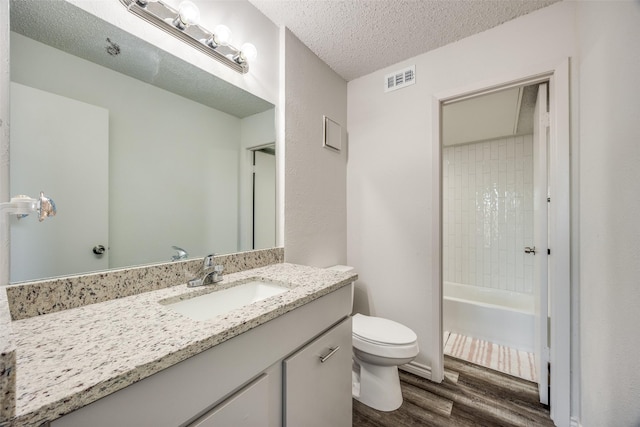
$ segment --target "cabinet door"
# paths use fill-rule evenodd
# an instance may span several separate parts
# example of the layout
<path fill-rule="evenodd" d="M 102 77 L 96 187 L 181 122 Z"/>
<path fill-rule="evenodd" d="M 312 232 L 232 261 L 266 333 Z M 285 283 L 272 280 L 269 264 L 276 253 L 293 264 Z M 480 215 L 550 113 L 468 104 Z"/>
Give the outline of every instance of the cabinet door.
<path fill-rule="evenodd" d="M 295 353 L 284 361 L 284 426 L 289 427 L 328 427 L 351 426 L 352 418 L 351 376 L 352 340 L 351 318 L 349 317 Z"/>
<path fill-rule="evenodd" d="M 257 379 L 203 416 L 187 427 L 269 427 L 268 386 L 267 375 L 263 374 Z"/>

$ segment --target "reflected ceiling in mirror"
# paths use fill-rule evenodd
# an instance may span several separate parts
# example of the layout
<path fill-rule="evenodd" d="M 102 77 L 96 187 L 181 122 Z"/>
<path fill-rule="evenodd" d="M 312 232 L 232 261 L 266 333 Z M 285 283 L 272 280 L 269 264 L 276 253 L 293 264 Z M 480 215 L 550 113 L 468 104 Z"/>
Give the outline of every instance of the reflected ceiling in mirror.
<path fill-rule="evenodd" d="M 56 200 L 60 212 L 51 224 L 41 228 L 29 218 L 11 221 L 11 282 L 22 281 L 168 261 L 176 254 L 173 245 L 184 249 L 194 258 L 211 252 L 226 253 L 275 246 L 275 212 L 254 214 L 253 159 L 257 150 L 275 146 L 274 105 L 224 81 L 64 1 L 11 1 L 11 77 L 12 81 L 11 191 L 20 194 L 44 190 Z M 275 159 L 267 162 L 267 183 L 275 177 Z M 253 245 L 258 228 L 262 236 L 273 234 L 273 239 L 261 239 L 261 247 Z M 261 187 L 267 198 L 275 197 L 275 184 Z M 93 253 L 101 245 L 107 248 L 103 255 Z M 266 226 L 259 224 L 261 218 L 269 218 Z"/>
<path fill-rule="evenodd" d="M 105 21 L 98 18 L 63 0 L 36 1 L 30 0 L 12 0 L 10 4 L 11 12 L 11 30 L 60 50 L 169 91 L 223 112 L 242 118 L 274 108 L 272 104 L 162 50 Z M 122 7 L 118 2 L 113 7 Z"/>

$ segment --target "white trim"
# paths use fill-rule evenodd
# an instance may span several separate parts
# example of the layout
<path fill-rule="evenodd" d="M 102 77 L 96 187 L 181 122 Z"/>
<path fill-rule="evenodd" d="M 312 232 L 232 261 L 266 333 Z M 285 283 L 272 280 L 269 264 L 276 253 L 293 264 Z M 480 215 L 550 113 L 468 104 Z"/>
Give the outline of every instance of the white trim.
<path fill-rule="evenodd" d="M 571 316 L 571 301 L 570 214 L 571 210 L 570 165 L 569 59 L 565 59 L 555 67 L 550 86 L 550 104 L 553 109 L 550 115 L 551 124 L 549 162 L 551 197 L 549 223 L 551 255 L 549 259 L 551 305 L 550 309 L 551 325 L 550 347 L 551 351 L 551 418 L 560 426 L 568 425 L 571 415 Z"/>
<path fill-rule="evenodd" d="M 514 87 L 529 83 L 531 84 L 548 80 L 562 61 L 563 60 L 555 60 L 553 61 L 545 61 L 533 66 L 521 69 L 520 71 L 506 73 L 500 76 L 474 83 L 461 87 L 440 91 L 433 97 L 446 104 L 456 100 L 461 100 L 496 91 Z"/>
<path fill-rule="evenodd" d="M 433 371 L 431 367 L 413 361 L 409 363 L 399 366 L 399 369 L 429 380 L 434 381 L 433 376 Z M 436 382 L 441 382 L 440 380 Z"/>
<path fill-rule="evenodd" d="M 439 383 L 444 380 L 444 370 L 443 325 L 442 307 L 443 303 L 442 282 L 442 217 L 442 154 L 441 131 L 442 125 L 441 104 L 440 99 L 433 97 L 432 102 L 432 109 L 436 118 L 433 122 L 432 151 L 433 158 L 432 165 L 433 182 L 438 184 L 433 187 L 432 206 L 432 234 L 432 263 L 433 267 L 432 276 L 432 284 L 439 284 L 432 287 L 433 291 L 432 304 L 432 313 L 439 313 L 432 325 L 431 342 L 431 348 L 435 350 L 439 356 L 432 361 L 431 372 L 432 380 Z"/>
<path fill-rule="evenodd" d="M 9 152 L 10 143 L 9 142 L 10 107 L 9 92 L 10 82 L 9 71 L 10 65 L 8 60 L 10 48 L 9 14 L 9 2 L 3 2 L 0 6 L 0 57 L 4 59 L 0 64 L 0 177 L 0 202 L 8 202 L 10 199 L 10 185 L 9 181 L 10 175 Z M 10 229 L 8 215 L 0 218 L 0 286 L 4 286 L 9 284 L 10 274 L 9 270 L 10 264 Z"/>
<path fill-rule="evenodd" d="M 285 230 L 285 157 L 286 145 L 285 141 L 286 133 L 286 92 L 285 88 L 286 80 L 286 55 L 281 54 L 279 60 L 279 76 L 278 101 L 275 112 L 276 122 L 276 188 L 276 246 L 285 248 L 285 240 L 284 236 Z M 279 26 L 279 52 L 286 52 L 286 38 L 287 28 L 284 26 Z"/>
<path fill-rule="evenodd" d="M 571 417 L 570 426 L 573 427 L 582 427 L 582 426 L 579 420 L 575 417 Z"/>
<path fill-rule="evenodd" d="M 496 78 L 441 92 L 434 95 L 432 104 L 433 142 L 433 176 L 435 189 L 433 199 L 434 218 L 432 226 L 433 240 L 433 299 L 432 308 L 438 320 L 434 326 L 432 346 L 439 351 L 439 356 L 433 363 L 432 372 L 433 376 L 439 375 L 444 362 L 442 347 L 442 285 L 441 198 L 442 185 L 441 174 L 441 150 L 440 145 L 441 105 L 459 99 L 473 97 L 486 92 L 549 79 L 550 83 L 550 104 L 553 110 L 551 115 L 550 166 L 550 181 L 553 191 L 549 226 L 552 254 L 550 261 L 550 279 L 553 283 L 550 289 L 552 302 L 551 309 L 551 382 L 552 386 L 550 400 L 552 419 L 558 427 L 570 427 L 571 399 L 570 365 L 571 356 L 570 243 L 570 194 L 569 179 L 571 167 L 569 153 L 570 142 L 569 89 L 569 58 L 550 61 Z"/>

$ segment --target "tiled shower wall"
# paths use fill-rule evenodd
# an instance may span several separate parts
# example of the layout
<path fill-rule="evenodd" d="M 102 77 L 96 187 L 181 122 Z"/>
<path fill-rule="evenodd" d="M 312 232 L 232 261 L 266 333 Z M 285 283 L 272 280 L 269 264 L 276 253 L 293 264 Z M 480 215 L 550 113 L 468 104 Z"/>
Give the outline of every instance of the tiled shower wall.
<path fill-rule="evenodd" d="M 533 246 L 533 139 L 531 135 L 527 135 L 465 145 L 443 148 L 443 253 L 444 281 L 532 294 L 533 256 L 524 254 L 524 246 Z"/>

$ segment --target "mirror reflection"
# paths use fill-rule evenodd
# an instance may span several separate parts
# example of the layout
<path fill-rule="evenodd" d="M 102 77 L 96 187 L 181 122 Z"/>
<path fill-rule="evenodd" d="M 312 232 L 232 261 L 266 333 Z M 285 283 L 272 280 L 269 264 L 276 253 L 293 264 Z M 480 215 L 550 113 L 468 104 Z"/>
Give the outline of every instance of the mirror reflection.
<path fill-rule="evenodd" d="M 273 105 L 165 52 L 64 1 L 37 2 L 13 0 L 11 6 L 11 194 L 38 194 L 42 189 L 56 201 L 59 215 L 43 224 L 31 217 L 11 220 L 11 282 L 16 282 L 201 256 L 211 252 L 228 253 L 275 246 L 275 121 Z"/>

